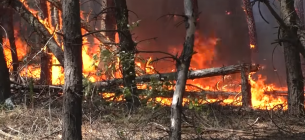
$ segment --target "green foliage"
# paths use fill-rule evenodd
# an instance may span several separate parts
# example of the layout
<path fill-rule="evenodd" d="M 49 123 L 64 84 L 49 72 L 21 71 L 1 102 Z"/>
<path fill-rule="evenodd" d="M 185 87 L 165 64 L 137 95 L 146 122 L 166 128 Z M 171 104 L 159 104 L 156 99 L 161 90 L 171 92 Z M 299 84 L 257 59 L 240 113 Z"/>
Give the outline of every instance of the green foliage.
<path fill-rule="evenodd" d="M 196 111 L 202 111 L 202 109 L 204 105 L 199 103 L 199 102 L 198 98 L 191 97 L 190 94 L 187 98 L 189 99 L 189 101 L 188 105 L 189 109 L 194 109 Z"/>
<path fill-rule="evenodd" d="M 139 27 L 139 25 L 141 21 L 142 20 L 137 20 L 136 22 L 132 22 L 132 23 L 127 25 L 127 27 L 130 29 L 128 30 L 132 30 L 136 28 L 137 27 Z"/>

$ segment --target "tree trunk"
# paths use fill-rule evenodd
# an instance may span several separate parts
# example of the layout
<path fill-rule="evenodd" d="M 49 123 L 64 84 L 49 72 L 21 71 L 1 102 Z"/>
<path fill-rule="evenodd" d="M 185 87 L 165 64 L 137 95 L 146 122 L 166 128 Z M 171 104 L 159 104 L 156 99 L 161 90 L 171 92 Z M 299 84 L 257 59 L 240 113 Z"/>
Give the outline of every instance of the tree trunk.
<path fill-rule="evenodd" d="M 241 68 L 242 66 L 241 73 L 241 85 L 242 101 L 242 106 L 245 107 L 250 107 L 252 106 L 251 97 L 251 86 L 249 82 L 248 75 L 249 74 L 246 69 L 245 66 L 242 65 Z"/>
<path fill-rule="evenodd" d="M 63 51 L 59 46 L 51 34 L 41 22 L 28 10 L 23 5 L 19 0 L 7 0 L 2 2 L 4 2 L 5 3 L 0 3 L 5 5 L 9 4 L 9 6 L 13 8 L 15 11 L 19 13 L 21 17 L 31 25 L 37 32 L 37 33 L 41 35 L 44 43 L 46 43 L 47 47 L 49 48 L 60 63 L 63 67 L 64 65 L 64 55 Z"/>
<path fill-rule="evenodd" d="M 64 45 L 64 56 L 65 60 L 64 67 L 65 80 L 64 78 L 63 109 L 63 129 L 62 140 L 82 140 L 81 124 L 82 126 L 82 95 L 83 97 L 82 88 L 82 37 L 81 30 L 80 11 L 80 7 L 79 0 L 63 0 L 62 3 L 63 23 L 63 27 L 64 41 L 63 39 Z"/>
<path fill-rule="evenodd" d="M 40 55 L 41 63 L 40 68 L 41 66 L 40 75 L 40 82 L 41 84 L 45 84 L 49 85 L 52 84 L 52 56 L 47 53 L 51 51 L 47 48 L 46 50 L 42 51 Z M 42 19 L 51 18 L 47 16 L 49 12 L 47 6 L 47 1 L 45 0 L 40 0 L 40 7 L 42 18 Z M 37 44 L 39 46 L 41 45 L 38 41 Z"/>
<path fill-rule="evenodd" d="M 254 19 L 252 6 L 250 2 L 250 0 L 242 0 L 243 4 L 243 8 L 246 14 L 246 20 L 247 20 L 249 36 L 250 44 L 249 43 L 251 50 L 252 48 L 252 52 L 253 50 L 257 50 L 257 36 L 255 23 L 255 19 Z"/>
<path fill-rule="evenodd" d="M 105 19 L 105 26 L 106 30 L 114 30 L 116 29 L 116 25 L 115 14 L 114 9 L 111 8 L 112 7 L 116 6 L 114 5 L 114 1 L 112 0 L 106 0 L 107 6 L 106 8 L 110 8 L 111 9 L 107 10 L 107 13 Z M 106 32 L 105 34 L 110 40 L 115 41 L 115 34 L 117 33 L 113 32 Z"/>
<path fill-rule="evenodd" d="M 16 46 L 15 42 L 14 31 L 13 12 L 13 10 L 9 8 L 5 8 L 7 9 L 7 23 L 6 21 L 7 27 L 7 32 L 9 40 L 11 53 L 12 60 L 13 66 L 13 76 L 15 81 L 17 81 L 18 76 L 18 72 L 16 71 L 18 71 L 19 63 L 18 59 Z"/>
<path fill-rule="evenodd" d="M 284 53 L 286 69 L 287 78 L 288 94 L 288 112 L 293 115 L 299 115 L 304 112 L 304 88 L 303 77 L 301 68 L 300 57 L 298 50 L 289 42 L 283 42 L 284 49 Z M 281 5 L 281 11 L 283 19 L 285 23 L 289 28 L 289 32 L 284 30 L 283 32 L 282 30 L 282 38 L 288 40 L 293 40 L 295 37 L 290 35 L 294 34 L 292 35 L 297 35 L 297 31 L 298 31 L 297 25 L 298 17 L 296 13 L 295 14 L 294 4 L 292 0 L 282 0 Z"/>
<path fill-rule="evenodd" d="M 140 102 L 137 96 L 137 88 L 135 80 L 136 75 L 135 70 L 135 50 L 136 44 L 132 41 L 132 36 L 127 25 L 129 24 L 128 19 L 128 11 L 127 7 L 126 0 L 114 0 L 115 8 L 115 14 L 118 32 L 119 38 L 120 53 L 119 51 L 120 59 L 120 65 L 122 69 L 123 80 L 123 84 L 126 89 L 125 98 L 128 103 L 130 108 L 132 108 L 132 106 L 139 106 Z"/>
<path fill-rule="evenodd" d="M 0 80 L 0 102 L 3 103 L 6 99 L 10 97 L 11 93 L 10 87 L 10 83 L 8 67 L 7 66 L 6 61 L 3 50 L 4 46 L 2 46 L 3 42 L 3 37 L 2 32 L 3 34 L 3 30 L 1 27 L 0 34 Z M 0 21 L 4 16 L 1 12 L 0 14 Z"/>
<path fill-rule="evenodd" d="M 193 1 L 191 0 L 184 0 L 185 19 L 186 35 L 186 39 L 183 46 L 183 50 L 180 57 L 179 58 L 180 61 L 176 63 L 177 73 L 177 79 L 171 107 L 171 127 L 170 125 L 171 132 L 170 139 L 173 140 L 181 140 L 181 118 L 182 106 L 183 94 L 185 90 L 185 88 L 187 77 L 188 71 L 193 53 L 194 42 L 196 25 L 196 21 L 197 13 L 194 13 L 193 9 L 194 5 Z"/>

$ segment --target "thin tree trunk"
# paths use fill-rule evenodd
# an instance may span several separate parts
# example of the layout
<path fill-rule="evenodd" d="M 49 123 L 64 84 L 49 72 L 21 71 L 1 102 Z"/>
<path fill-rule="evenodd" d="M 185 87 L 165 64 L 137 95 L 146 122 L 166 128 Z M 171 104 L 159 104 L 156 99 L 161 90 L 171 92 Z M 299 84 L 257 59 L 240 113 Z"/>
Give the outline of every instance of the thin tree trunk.
<path fill-rule="evenodd" d="M 250 0 L 242 0 L 243 4 L 243 8 L 246 14 L 246 20 L 247 20 L 249 36 L 250 44 L 249 44 L 251 49 L 256 51 L 257 51 L 257 36 L 255 23 L 255 19 L 254 19 L 252 6 L 250 2 Z"/>
<path fill-rule="evenodd" d="M 13 66 L 13 76 L 15 81 L 17 81 L 18 76 L 18 72 L 16 71 L 18 71 L 19 63 L 18 59 L 16 46 L 15 42 L 14 29 L 13 12 L 13 10 L 9 8 L 5 8 L 7 9 L 7 15 L 8 13 L 7 18 L 7 32 L 9 40 L 11 53 L 12 60 Z"/>
<path fill-rule="evenodd" d="M 114 1 L 112 0 L 106 0 L 107 6 L 106 8 L 109 8 L 111 9 L 107 10 L 105 21 L 105 26 L 106 30 L 114 30 L 116 29 L 116 25 L 115 12 L 113 8 L 110 7 L 114 7 L 115 5 L 114 6 Z M 110 40 L 115 41 L 115 34 L 117 33 L 113 32 L 106 32 L 105 34 Z"/>
<path fill-rule="evenodd" d="M 299 25 L 300 23 L 300 28 L 301 26 L 303 30 L 305 26 L 304 25 L 304 21 L 305 23 L 304 18 L 304 11 L 303 0 L 295 0 L 295 9 L 298 15 L 300 21 Z M 305 74 L 305 62 L 304 58 L 301 58 L 301 65 L 303 76 L 304 78 Z"/>
<path fill-rule="evenodd" d="M 1 27 L 0 34 L 0 80 L 0 102 L 2 103 L 8 98 L 9 98 L 11 94 L 10 85 L 9 73 L 6 61 L 3 50 L 4 46 L 2 46 L 3 42 L 3 37 L 2 32 L 3 34 L 3 30 Z M 3 19 L 4 17 L 3 13 L 0 13 L 0 21 L 2 17 Z M 0 11 L 4 9 L 0 8 Z"/>
<path fill-rule="evenodd" d="M 133 105 L 138 106 L 140 105 L 140 102 L 137 96 L 137 88 L 135 80 L 136 75 L 135 72 L 135 43 L 132 39 L 132 37 L 128 27 L 128 11 L 127 7 L 126 0 L 114 0 L 115 7 L 116 7 L 115 12 L 117 27 L 117 29 L 121 32 L 117 33 L 119 34 L 120 53 L 119 51 L 120 58 L 120 62 L 122 70 L 123 80 L 123 84 L 126 89 L 125 96 L 126 94 L 125 98 L 128 103 L 131 109 Z"/>
<path fill-rule="evenodd" d="M 242 106 L 245 107 L 250 107 L 252 106 L 251 97 L 251 86 L 249 82 L 248 76 L 249 72 L 248 74 L 247 70 L 243 64 L 242 63 L 241 76 L 241 85 L 242 101 Z"/>
<path fill-rule="evenodd" d="M 52 84 L 52 56 L 47 53 L 51 51 L 47 48 L 47 49 L 41 52 L 40 57 L 41 62 L 40 81 L 41 84 L 45 84 L 49 85 Z M 48 15 L 49 12 L 47 6 L 47 1 L 45 0 L 40 0 L 40 6 L 41 12 L 40 10 L 43 19 L 49 18 Z M 37 43 L 39 49 L 40 47 L 42 45 L 38 42 Z M 38 36 L 37 36 L 38 38 L 40 37 Z"/>
<path fill-rule="evenodd" d="M 287 79 L 288 93 L 288 112 L 293 115 L 299 115 L 304 112 L 304 88 L 303 77 L 301 67 L 299 51 L 289 42 L 283 42 L 284 49 L 284 53 L 286 68 Z M 284 30 L 283 32 L 282 30 L 282 38 L 288 40 L 293 40 L 295 36 L 291 36 L 291 34 L 297 35 L 298 28 L 297 27 L 298 16 L 295 12 L 294 4 L 292 0 L 282 0 L 281 3 L 281 13 L 284 21 L 286 25 L 290 27 L 290 28 L 289 32 Z"/>
<path fill-rule="evenodd" d="M 62 140 L 82 140 L 81 124 L 82 126 L 82 99 L 83 95 L 82 90 L 82 37 L 81 30 L 80 11 L 80 7 L 79 0 L 63 0 L 62 3 L 63 25 L 64 41 L 63 39 L 64 45 L 64 56 L 65 60 L 64 67 L 65 80 L 64 78 L 63 109 L 63 123 Z"/>
<path fill-rule="evenodd" d="M 181 55 L 179 58 L 180 62 L 177 62 L 176 66 L 177 70 L 177 79 L 174 93 L 171 108 L 171 127 L 170 125 L 171 132 L 170 139 L 173 140 L 181 140 L 181 118 L 182 106 L 183 94 L 185 90 L 186 81 L 187 79 L 187 75 L 191 60 L 193 53 L 194 42 L 196 25 L 196 21 L 197 13 L 194 13 L 193 9 L 194 5 L 193 1 L 191 0 L 184 0 L 184 7 L 186 19 L 185 21 L 186 33 L 186 37 Z"/>

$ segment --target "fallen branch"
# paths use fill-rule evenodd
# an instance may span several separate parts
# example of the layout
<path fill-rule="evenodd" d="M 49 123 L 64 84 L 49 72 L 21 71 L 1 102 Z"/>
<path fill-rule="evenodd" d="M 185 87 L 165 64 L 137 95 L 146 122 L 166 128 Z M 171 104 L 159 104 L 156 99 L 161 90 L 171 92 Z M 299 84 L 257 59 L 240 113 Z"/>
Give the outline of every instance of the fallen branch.
<path fill-rule="evenodd" d="M 187 78 L 190 79 L 202 78 L 207 77 L 219 76 L 231 74 L 240 73 L 241 71 L 241 66 L 239 65 L 231 65 L 229 66 L 214 68 L 203 69 L 199 70 L 189 71 Z M 170 73 L 157 74 L 145 75 L 136 77 L 136 83 L 149 82 L 155 79 L 162 81 L 168 81 L 175 80 L 176 78 L 176 72 L 174 72 Z M 112 79 L 107 81 L 95 82 L 94 85 L 100 90 L 104 90 L 102 89 L 111 86 L 115 86 L 120 85 L 124 82 L 123 81 L 122 79 Z M 248 64 L 244 64 L 244 67 L 245 65 L 247 71 L 254 72 L 258 71 L 259 69 L 259 65 L 255 64 L 250 65 Z M 250 66 L 250 71 L 249 69 Z"/>
<path fill-rule="evenodd" d="M 63 67 L 64 63 L 64 55 L 63 51 L 52 36 L 51 34 L 43 24 L 27 9 L 26 8 L 19 0 L 9 0 L 3 2 L 11 7 L 26 21 L 37 31 L 37 33 L 41 35 L 43 40 L 43 42 L 47 43 L 47 46 L 51 51 Z"/>

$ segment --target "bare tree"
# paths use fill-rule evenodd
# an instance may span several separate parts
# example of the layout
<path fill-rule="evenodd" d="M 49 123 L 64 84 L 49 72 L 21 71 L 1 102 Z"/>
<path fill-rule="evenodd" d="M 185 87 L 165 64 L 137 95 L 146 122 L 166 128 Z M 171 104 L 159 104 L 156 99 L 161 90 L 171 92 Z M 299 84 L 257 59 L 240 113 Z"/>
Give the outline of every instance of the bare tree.
<path fill-rule="evenodd" d="M 52 57 L 49 53 L 50 51 L 51 50 L 47 48 L 47 49 L 43 51 L 40 55 L 41 63 L 40 68 L 41 66 L 40 77 L 40 82 L 41 84 L 45 84 L 49 85 L 52 84 Z M 48 18 L 48 13 L 51 11 L 48 11 L 47 5 L 47 1 L 45 0 L 40 0 L 40 10 L 42 19 L 44 19 Z M 37 41 L 38 48 L 41 48 L 41 43 L 39 43 L 40 38 L 39 35 L 36 35 L 38 43 Z"/>
<path fill-rule="evenodd" d="M 64 81 L 63 106 L 63 129 L 62 140 L 82 140 L 81 124 L 82 126 L 82 99 L 83 95 L 82 90 L 82 37 L 81 30 L 80 11 L 80 7 L 79 0 L 62 0 L 63 27 L 63 31 L 64 53 L 64 71 L 65 77 Z"/>
<path fill-rule="evenodd" d="M 116 28 L 116 22 L 114 10 L 114 1 L 112 0 L 106 0 L 107 6 L 106 8 L 109 9 L 105 11 L 107 11 L 105 19 L 105 26 L 106 30 L 115 30 Z M 111 40 L 115 40 L 115 34 L 117 33 L 113 32 L 106 32 L 105 35 Z"/>
<path fill-rule="evenodd" d="M 9 98 L 11 94 L 10 85 L 9 73 L 6 61 L 3 50 L 4 46 L 3 45 L 3 35 L 2 35 L 4 31 L 3 30 L 3 26 L 1 27 L 0 28 L 0 80 L 0 102 L 4 102 L 7 98 Z M 1 13 L 0 14 L 0 24 L 1 26 L 3 22 L 1 22 L 3 17 L 5 16 L 1 14 Z M 0 11 L 3 12 L 4 8 L 3 10 L 0 6 Z"/>
<path fill-rule="evenodd" d="M 114 0 L 115 8 L 115 14 L 117 26 L 119 37 L 120 42 L 119 43 L 120 51 L 119 56 L 120 54 L 120 61 L 122 69 L 123 77 L 123 84 L 126 89 L 124 90 L 125 96 L 125 98 L 129 105 L 129 107 L 136 106 L 140 105 L 140 101 L 137 97 L 137 89 L 135 79 L 136 76 L 135 71 L 135 47 L 136 45 L 132 38 L 128 25 L 128 11 L 127 7 L 126 0 Z"/>
<path fill-rule="evenodd" d="M 186 36 L 183 48 L 183 50 L 179 58 L 179 61 L 176 62 L 177 76 L 176 84 L 172 102 L 171 109 L 171 132 L 170 139 L 173 140 L 180 140 L 181 138 L 181 117 L 182 107 L 183 93 L 184 93 L 190 64 L 193 53 L 194 42 L 195 34 L 197 13 L 194 13 L 193 9 L 194 5 L 194 1 L 192 0 L 184 0 L 184 8 L 185 12 L 184 19 L 185 17 Z"/>

